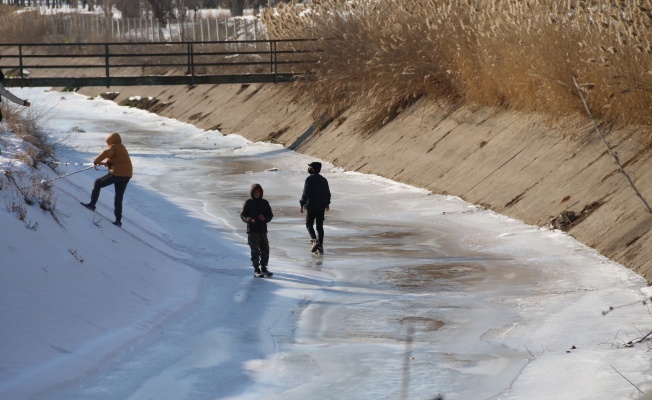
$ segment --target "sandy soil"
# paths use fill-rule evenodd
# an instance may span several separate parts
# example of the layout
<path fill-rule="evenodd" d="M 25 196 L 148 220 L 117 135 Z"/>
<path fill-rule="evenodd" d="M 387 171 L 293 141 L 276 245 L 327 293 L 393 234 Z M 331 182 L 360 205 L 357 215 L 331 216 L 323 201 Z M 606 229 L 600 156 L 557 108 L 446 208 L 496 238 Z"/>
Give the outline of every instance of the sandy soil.
<path fill-rule="evenodd" d="M 581 242 L 642 275 L 652 284 L 652 216 L 621 173 L 589 121 L 575 121 L 570 130 L 563 130 L 541 116 L 515 113 L 486 108 L 463 107 L 454 109 L 444 109 L 424 100 L 418 102 L 396 119 L 372 135 L 363 135 L 356 127 L 354 111 L 346 114 L 321 130 L 316 128 L 309 107 L 290 95 L 287 84 L 252 84 L 248 85 L 206 85 L 194 87 L 134 87 L 84 88 L 79 92 L 89 95 L 119 91 L 116 103 L 133 96 L 150 96 L 159 101 L 150 109 L 161 115 L 185 121 L 205 129 L 219 129 L 223 134 L 237 133 L 253 141 L 274 141 L 299 152 L 317 157 L 349 170 L 371 173 L 430 190 L 435 193 L 454 195 L 530 224 L 545 226 L 553 220 Z M 652 202 L 652 152 L 632 138 L 633 128 L 610 132 L 609 141 L 640 192 L 647 201 Z"/>

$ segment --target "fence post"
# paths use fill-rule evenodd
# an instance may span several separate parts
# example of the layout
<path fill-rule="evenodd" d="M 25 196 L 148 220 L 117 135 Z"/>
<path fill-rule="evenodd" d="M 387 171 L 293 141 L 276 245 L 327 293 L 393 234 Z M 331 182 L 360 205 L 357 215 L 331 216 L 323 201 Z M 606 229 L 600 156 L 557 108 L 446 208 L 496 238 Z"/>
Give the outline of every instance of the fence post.
<path fill-rule="evenodd" d="M 110 80 L 109 55 L 109 44 L 105 42 L 105 62 L 106 82 L 106 87 L 109 88 L 110 86 Z"/>
<path fill-rule="evenodd" d="M 191 76 L 191 86 L 195 86 L 195 79 L 194 58 L 194 43 L 190 42 L 188 42 L 188 61 L 189 73 Z"/>
<path fill-rule="evenodd" d="M 22 79 L 24 78 L 23 69 L 22 47 L 24 46 L 20 45 L 19 46 L 19 70 L 21 81 L 21 88 L 22 86 Z"/>
<path fill-rule="evenodd" d="M 269 42 L 270 60 L 270 72 L 274 73 L 274 43 L 270 38 Z"/>

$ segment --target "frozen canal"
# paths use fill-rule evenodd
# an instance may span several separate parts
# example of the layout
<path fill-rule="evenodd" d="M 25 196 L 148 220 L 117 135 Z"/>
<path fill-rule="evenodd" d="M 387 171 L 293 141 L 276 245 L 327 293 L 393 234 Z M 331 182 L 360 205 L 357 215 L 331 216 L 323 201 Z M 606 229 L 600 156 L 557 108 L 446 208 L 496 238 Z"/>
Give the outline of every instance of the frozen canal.
<path fill-rule="evenodd" d="M 236 135 L 227 136 L 100 100 L 90 102 L 79 95 L 47 93 L 34 89 L 28 95 L 34 106 L 55 110 L 47 125 L 67 147 L 60 156 L 70 162 L 89 162 L 102 148 L 107 132 L 119 131 L 133 159 L 135 174 L 125 196 L 124 231 L 134 235 L 156 235 L 129 222 L 130 208 L 152 218 L 168 235 L 164 239 L 189 256 L 184 262 L 203 272 L 204 284 L 197 301 L 170 323 L 120 350 L 94 370 L 42 398 L 52 400 L 154 399 L 158 400 L 259 399 L 432 399 L 441 394 L 444 399 L 563 399 L 634 398 L 638 391 L 613 369 L 642 385 L 652 369 L 644 348 L 622 349 L 612 346 L 622 327 L 649 330 L 650 318 L 645 307 L 630 307 L 603 317 L 600 312 L 611 306 L 640 300 L 645 281 L 625 268 L 608 261 L 562 233 L 531 227 L 470 205 L 457 198 L 441 196 L 373 176 L 347 172 L 326 164 L 321 173 L 331 182 L 332 202 L 325 224 L 325 255 L 313 256 L 298 203 L 310 158 L 270 144 L 253 144 Z M 269 226 L 272 279 L 253 279 L 245 230 L 238 214 L 253 182 L 261 184 L 276 216 Z M 101 172 L 89 172 L 78 184 L 85 189 Z M 110 205 L 113 190 L 105 189 L 99 201 Z M 176 207 L 161 207 L 157 197 L 163 197 Z"/>

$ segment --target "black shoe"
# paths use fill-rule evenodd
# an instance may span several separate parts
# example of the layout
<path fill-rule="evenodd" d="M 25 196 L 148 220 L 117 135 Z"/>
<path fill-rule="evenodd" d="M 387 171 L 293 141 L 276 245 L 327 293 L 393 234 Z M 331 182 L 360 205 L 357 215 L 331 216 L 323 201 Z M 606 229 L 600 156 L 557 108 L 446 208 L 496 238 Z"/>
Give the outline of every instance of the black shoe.
<path fill-rule="evenodd" d="M 121 221 L 114 221 L 113 224 L 119 227 L 123 226 L 122 225 Z"/>
<path fill-rule="evenodd" d="M 262 273 L 264 277 L 269 277 L 273 276 L 273 273 L 266 268 L 268 267 L 262 267 L 261 269 L 261 273 Z"/>
<path fill-rule="evenodd" d="M 257 267 L 255 267 L 254 277 L 261 278 L 265 276 L 263 272 Z"/>
<path fill-rule="evenodd" d="M 321 255 L 325 254 L 324 253 L 323 245 L 322 244 L 318 244 L 316 248 L 316 249 L 315 253 Z"/>
<path fill-rule="evenodd" d="M 88 209 L 93 211 L 97 208 L 96 207 L 94 204 L 90 203 L 85 203 L 81 202 L 80 204 L 81 204 Z"/>
<path fill-rule="evenodd" d="M 319 245 L 318 240 L 319 239 L 311 239 L 311 252 L 316 252 Z"/>

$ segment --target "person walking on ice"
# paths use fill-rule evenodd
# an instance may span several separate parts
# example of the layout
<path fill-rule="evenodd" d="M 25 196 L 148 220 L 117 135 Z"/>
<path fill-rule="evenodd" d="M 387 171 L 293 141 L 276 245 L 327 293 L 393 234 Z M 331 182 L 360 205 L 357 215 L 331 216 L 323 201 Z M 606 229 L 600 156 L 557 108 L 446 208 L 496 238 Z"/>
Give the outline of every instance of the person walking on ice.
<path fill-rule="evenodd" d="M 106 137 L 105 141 L 108 148 L 100 153 L 93 161 L 95 165 L 105 165 L 110 170 L 107 174 L 95 180 L 91 195 L 91 199 L 89 203 L 80 203 L 90 210 L 95 210 L 101 189 L 112 184 L 115 188 L 114 207 L 115 221 L 112 223 L 117 226 L 121 226 L 123 197 L 128 183 L 133 175 L 133 169 L 129 154 L 122 142 L 121 136 L 117 133 L 113 132 Z"/>
<path fill-rule="evenodd" d="M 269 252 L 269 244 L 267 234 L 267 223 L 271 221 L 273 217 L 272 209 L 268 201 L 263 198 L 263 188 L 258 183 L 251 185 L 250 195 L 251 197 L 245 201 L 240 217 L 247 225 L 248 244 L 251 252 L 251 259 L 254 269 L 254 277 L 270 277 L 274 274 L 268 270 Z"/>
<path fill-rule="evenodd" d="M 307 211 L 306 216 L 306 227 L 311 238 L 312 247 L 311 252 L 319 254 L 324 254 L 323 244 L 324 236 L 323 223 L 325 219 L 325 212 L 329 211 L 329 207 L 331 200 L 331 195 L 329 187 L 328 180 L 320 174 L 322 164 L 319 162 L 313 162 L 309 164 L 308 171 L 310 175 L 306 178 L 302 195 L 300 202 L 300 212 L 304 213 L 304 207 Z M 316 225 L 316 234 L 313 225 Z"/>
<path fill-rule="evenodd" d="M 29 101 L 21 99 L 14 95 L 6 89 L 2 83 L 5 77 L 1 70 L 0 72 L 0 102 L 2 99 L 2 97 L 6 98 L 16 104 L 27 107 L 30 107 L 31 103 Z M 0 110 L 0 123 L 3 118 Z"/>

